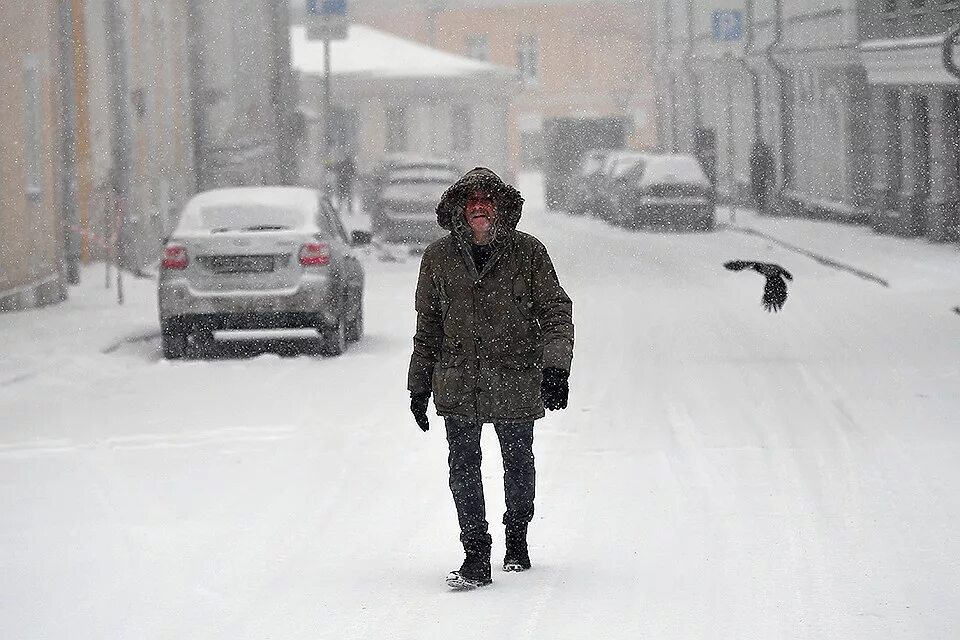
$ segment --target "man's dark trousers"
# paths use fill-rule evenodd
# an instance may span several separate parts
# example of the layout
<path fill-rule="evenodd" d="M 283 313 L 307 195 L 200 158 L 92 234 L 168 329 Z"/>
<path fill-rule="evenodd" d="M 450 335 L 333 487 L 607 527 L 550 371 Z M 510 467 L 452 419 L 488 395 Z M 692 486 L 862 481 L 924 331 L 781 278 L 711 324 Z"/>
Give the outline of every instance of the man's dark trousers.
<path fill-rule="evenodd" d="M 463 419 L 447 417 L 445 421 L 448 445 L 449 482 L 456 506 L 461 532 L 461 540 L 467 552 L 489 553 L 491 543 L 485 511 L 485 505 L 481 475 L 481 425 Z M 512 525 L 525 525 L 531 521 L 534 513 L 535 483 L 535 471 L 533 449 L 533 422 L 521 423 L 498 423 L 494 426 L 500 442 L 503 461 L 506 510 L 502 521 L 508 528 Z"/>

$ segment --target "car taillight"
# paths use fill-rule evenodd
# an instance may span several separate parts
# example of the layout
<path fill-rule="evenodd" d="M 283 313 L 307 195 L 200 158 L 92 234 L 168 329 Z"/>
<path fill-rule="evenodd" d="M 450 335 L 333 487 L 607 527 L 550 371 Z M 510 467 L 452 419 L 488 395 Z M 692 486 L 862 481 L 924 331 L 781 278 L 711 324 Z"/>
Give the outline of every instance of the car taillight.
<path fill-rule="evenodd" d="M 180 270 L 185 269 L 188 265 L 189 261 L 185 247 L 177 245 L 169 245 L 165 247 L 162 263 L 162 269 Z"/>
<path fill-rule="evenodd" d="M 303 245 L 299 254 L 299 260 L 301 265 L 306 266 L 319 266 L 328 265 L 330 261 L 329 247 L 325 243 L 308 242 Z"/>

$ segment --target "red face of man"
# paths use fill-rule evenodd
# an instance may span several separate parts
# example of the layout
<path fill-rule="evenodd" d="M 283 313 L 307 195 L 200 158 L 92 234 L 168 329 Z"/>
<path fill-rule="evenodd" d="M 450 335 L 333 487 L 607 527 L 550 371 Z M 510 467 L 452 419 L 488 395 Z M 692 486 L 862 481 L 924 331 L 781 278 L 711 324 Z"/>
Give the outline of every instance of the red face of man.
<path fill-rule="evenodd" d="M 491 241 L 494 226 L 496 219 L 496 209 L 490 195 L 484 192 L 476 191 L 471 191 L 468 195 L 465 208 L 465 218 L 473 234 L 474 242 L 478 244 L 485 244 Z"/>

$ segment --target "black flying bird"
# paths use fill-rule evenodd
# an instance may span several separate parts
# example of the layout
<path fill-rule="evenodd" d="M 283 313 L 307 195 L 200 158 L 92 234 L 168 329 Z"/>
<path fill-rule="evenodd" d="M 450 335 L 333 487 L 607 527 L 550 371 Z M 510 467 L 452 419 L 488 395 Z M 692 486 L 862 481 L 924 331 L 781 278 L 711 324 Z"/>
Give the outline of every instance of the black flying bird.
<path fill-rule="evenodd" d="M 740 271 L 746 269 L 751 269 L 766 277 L 762 302 L 762 306 L 769 312 L 776 312 L 782 309 L 787 298 L 787 286 L 784 278 L 792 281 L 792 275 L 780 266 L 775 264 L 751 261 L 734 260 L 724 264 L 725 268 L 732 271 Z"/>

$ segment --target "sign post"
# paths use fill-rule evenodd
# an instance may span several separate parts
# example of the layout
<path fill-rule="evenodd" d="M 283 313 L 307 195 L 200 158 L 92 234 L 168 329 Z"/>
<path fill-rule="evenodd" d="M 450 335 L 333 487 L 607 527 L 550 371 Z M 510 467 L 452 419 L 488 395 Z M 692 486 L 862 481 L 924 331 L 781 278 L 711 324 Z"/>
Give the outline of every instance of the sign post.
<path fill-rule="evenodd" d="M 331 156 L 331 124 L 330 120 L 332 115 L 331 102 L 331 41 L 345 39 L 348 33 L 347 12 L 347 0 L 307 0 L 307 11 L 309 18 L 306 35 L 311 39 L 322 39 L 324 56 L 324 79 L 322 111 L 321 115 L 323 131 L 321 147 L 323 186 L 327 187 L 330 183 Z"/>
<path fill-rule="evenodd" d="M 734 56 L 730 46 L 738 44 L 743 38 L 744 25 L 743 12 L 738 10 L 717 10 L 712 13 L 712 26 L 713 38 L 715 42 L 728 45 L 722 56 L 722 63 L 728 63 L 731 68 Z M 728 79 L 724 82 L 726 98 L 726 117 L 727 123 L 726 150 L 728 173 L 728 184 L 730 189 L 731 203 L 730 224 L 736 224 L 736 210 L 732 201 L 735 182 L 735 158 L 732 79 Z"/>

